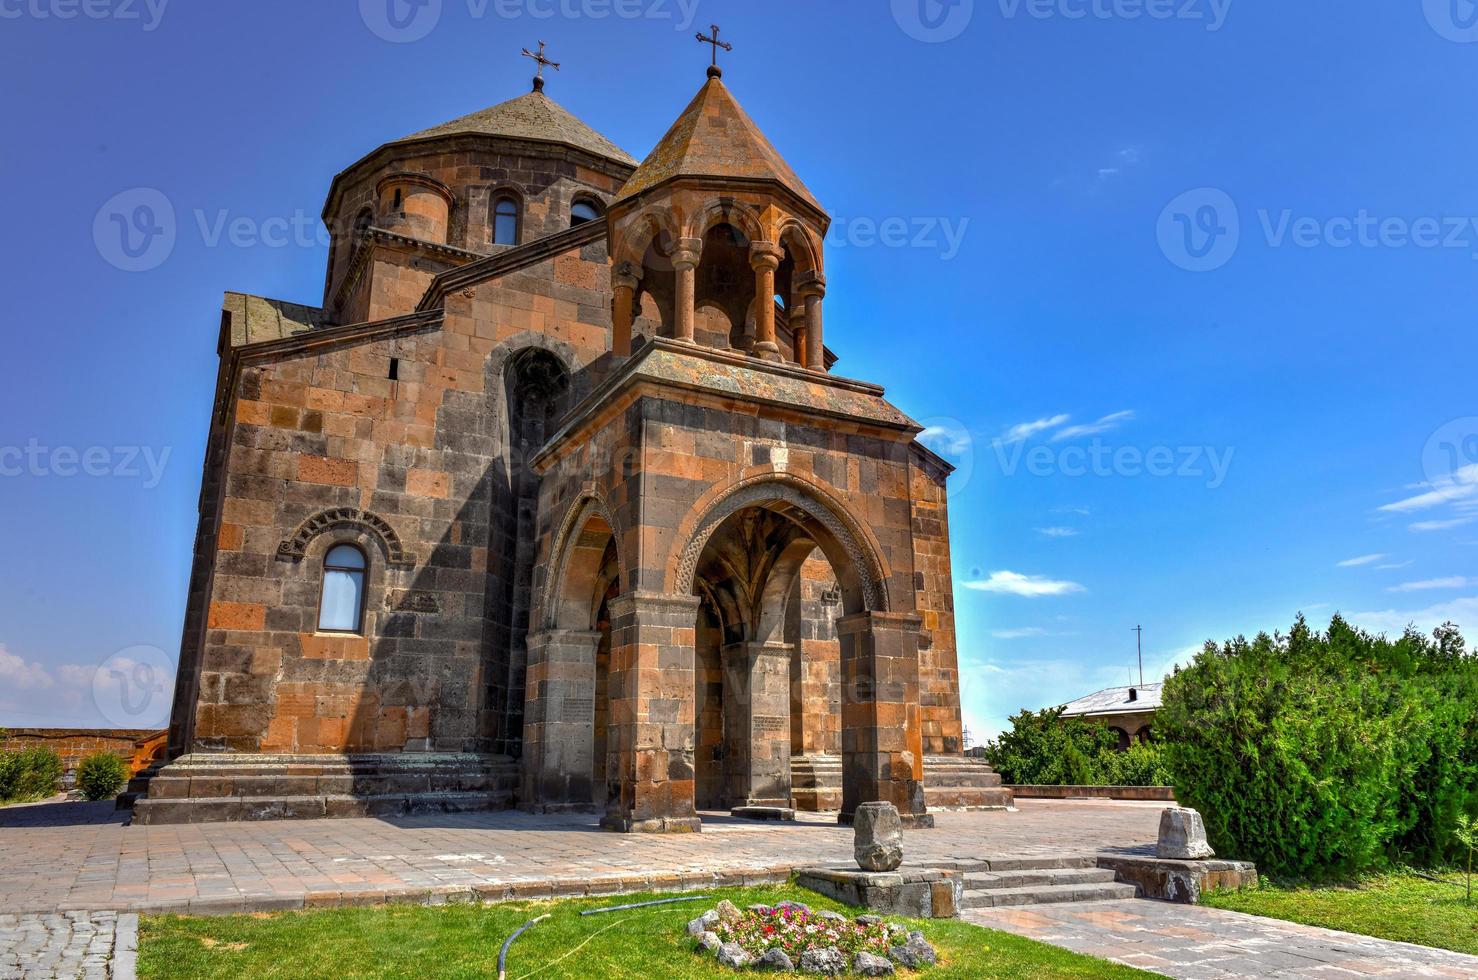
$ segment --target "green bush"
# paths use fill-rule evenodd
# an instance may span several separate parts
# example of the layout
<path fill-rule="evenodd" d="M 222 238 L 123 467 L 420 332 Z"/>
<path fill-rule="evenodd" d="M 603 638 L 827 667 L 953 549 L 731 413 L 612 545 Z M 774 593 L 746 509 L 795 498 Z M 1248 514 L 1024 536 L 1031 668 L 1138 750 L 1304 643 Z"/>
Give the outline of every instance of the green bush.
<path fill-rule="evenodd" d="M 77 772 L 77 785 L 87 800 L 97 801 L 115 798 L 128 781 L 128 765 L 118 756 L 110 752 L 100 751 L 84 758 L 79 765 Z"/>
<path fill-rule="evenodd" d="M 52 749 L 41 747 L 33 747 L 17 752 L 0 754 L 0 802 L 21 802 L 45 798 L 56 794 L 60 789 L 63 767 L 60 756 Z"/>
<path fill-rule="evenodd" d="M 1077 718 L 1062 719 L 1062 708 L 1035 712 L 1026 710 L 1010 718 L 1013 727 L 985 746 L 985 757 L 1006 783 L 1020 785 L 1169 785 L 1161 750 L 1157 744 L 1136 744 L 1124 753 L 1116 751 L 1117 737 L 1104 726 Z"/>
<path fill-rule="evenodd" d="M 1301 617 L 1289 634 L 1235 639 L 1219 647 L 1213 643 L 1167 681 L 1156 723 L 1179 802 L 1202 812 L 1213 847 L 1225 856 L 1254 860 L 1262 871 L 1278 876 L 1324 878 L 1348 876 L 1399 862 L 1433 866 L 1456 856 L 1452 841 L 1458 816 L 1478 808 L 1478 658 L 1469 655 L 1455 627 L 1445 627 L 1429 638 L 1410 630 L 1397 641 L 1365 634 L 1336 617 L 1324 635 L 1311 630 Z"/>

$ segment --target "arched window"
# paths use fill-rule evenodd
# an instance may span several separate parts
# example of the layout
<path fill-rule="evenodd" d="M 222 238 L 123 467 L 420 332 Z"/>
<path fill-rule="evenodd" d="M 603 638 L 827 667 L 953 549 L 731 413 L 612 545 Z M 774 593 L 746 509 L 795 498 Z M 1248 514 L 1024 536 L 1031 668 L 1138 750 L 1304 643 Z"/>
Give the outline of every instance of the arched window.
<path fill-rule="evenodd" d="M 365 208 L 360 211 L 355 220 L 353 232 L 353 245 L 357 247 L 362 244 L 367 233 L 373 223 L 373 213 L 370 208 Z"/>
<path fill-rule="evenodd" d="M 574 227 L 598 219 L 600 214 L 596 206 L 586 200 L 577 200 L 573 205 L 570 212 L 571 216 L 570 225 Z"/>
<path fill-rule="evenodd" d="M 324 563 L 318 628 L 320 632 L 338 632 L 357 633 L 362 631 L 367 562 L 364 553 L 354 545 L 342 544 L 331 547 L 324 559 Z"/>
<path fill-rule="evenodd" d="M 518 202 L 510 195 L 502 195 L 494 199 L 493 212 L 493 244 L 502 245 L 518 245 L 519 217 Z"/>

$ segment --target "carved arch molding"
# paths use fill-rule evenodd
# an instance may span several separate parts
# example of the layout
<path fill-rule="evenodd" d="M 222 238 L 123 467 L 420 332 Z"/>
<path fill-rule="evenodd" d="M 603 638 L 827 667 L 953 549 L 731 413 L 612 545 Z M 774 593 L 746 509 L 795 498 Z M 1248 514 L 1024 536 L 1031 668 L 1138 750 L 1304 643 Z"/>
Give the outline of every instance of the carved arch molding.
<path fill-rule="evenodd" d="M 277 558 L 297 561 L 305 557 L 307 547 L 317 536 L 333 529 L 349 527 L 369 534 L 381 540 L 391 566 L 410 567 L 415 564 L 415 556 L 406 552 L 396 531 L 384 518 L 372 512 L 353 508 L 333 508 L 316 513 L 298 526 L 293 535 L 280 543 L 277 550 Z"/>
<path fill-rule="evenodd" d="M 676 585 L 683 592 L 691 591 L 694 585 L 697 564 L 708 541 L 721 523 L 735 513 L 747 507 L 779 503 L 801 512 L 824 527 L 845 552 L 859 585 L 865 610 L 888 611 L 887 596 L 878 561 L 862 543 L 856 530 L 849 526 L 831 509 L 803 490 L 789 483 L 764 480 L 742 486 L 716 503 L 703 518 L 683 551 L 677 567 Z M 838 576 L 845 576 L 846 570 L 836 569 Z"/>

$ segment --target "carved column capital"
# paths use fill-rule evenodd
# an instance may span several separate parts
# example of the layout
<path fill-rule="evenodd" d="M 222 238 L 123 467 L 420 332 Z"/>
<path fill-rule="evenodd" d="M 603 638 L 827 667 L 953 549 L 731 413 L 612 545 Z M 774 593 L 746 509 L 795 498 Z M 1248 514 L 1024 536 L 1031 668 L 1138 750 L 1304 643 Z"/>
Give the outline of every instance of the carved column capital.
<path fill-rule="evenodd" d="M 675 269 L 679 270 L 696 267 L 700 260 L 703 247 L 703 240 L 698 238 L 686 238 L 676 240 L 669 248 L 668 255 Z"/>
<path fill-rule="evenodd" d="M 640 285 L 642 277 L 640 268 L 630 262 L 621 262 L 612 269 L 612 280 L 613 288 L 627 288 L 635 291 Z"/>
<path fill-rule="evenodd" d="M 811 296 L 822 297 L 826 296 L 826 279 L 823 274 L 816 272 L 807 272 L 796 278 L 794 289 L 803 298 Z"/>
<path fill-rule="evenodd" d="M 773 272 L 777 269 L 784 255 L 783 249 L 773 242 L 761 241 L 752 242 L 750 253 L 751 266 L 756 270 Z"/>

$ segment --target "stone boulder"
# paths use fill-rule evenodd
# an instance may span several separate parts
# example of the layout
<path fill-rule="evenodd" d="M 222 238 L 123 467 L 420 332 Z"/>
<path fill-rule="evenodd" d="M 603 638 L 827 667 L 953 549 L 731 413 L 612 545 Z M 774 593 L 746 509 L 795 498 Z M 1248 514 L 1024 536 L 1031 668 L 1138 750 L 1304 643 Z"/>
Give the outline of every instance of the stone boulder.
<path fill-rule="evenodd" d="M 801 971 L 808 973 L 836 976 L 846 974 L 848 965 L 845 955 L 836 947 L 826 947 L 818 949 L 808 949 L 801 954 L 799 966 Z"/>
<path fill-rule="evenodd" d="M 718 916 L 720 921 L 727 923 L 736 923 L 741 919 L 742 914 L 738 908 L 728 899 L 724 899 L 719 902 L 714 910 Z"/>
<path fill-rule="evenodd" d="M 902 825 L 899 813 L 891 803 L 872 802 L 859 805 L 854 815 L 854 858 L 861 869 L 872 872 L 887 872 L 896 870 L 902 864 Z"/>
<path fill-rule="evenodd" d="M 782 949 L 773 948 L 768 950 L 756 959 L 753 964 L 754 968 L 758 970 L 770 970 L 786 972 L 793 972 L 795 968 L 791 959 Z"/>
<path fill-rule="evenodd" d="M 890 958 L 897 963 L 911 969 L 919 969 L 926 966 L 934 966 L 937 961 L 937 954 L 935 949 L 925 938 L 922 932 L 916 931 L 910 933 L 906 944 L 892 947 L 889 952 Z"/>
<path fill-rule="evenodd" d="M 717 954 L 717 960 L 720 965 L 741 969 L 751 964 L 751 957 L 738 943 L 730 942 L 721 944 Z"/>
<path fill-rule="evenodd" d="M 1214 852 L 1208 843 L 1204 823 L 1200 813 L 1193 809 L 1176 807 L 1166 809 L 1162 812 L 1158 832 L 1157 857 L 1161 859 L 1180 860 L 1201 860 L 1215 857 Z"/>
<path fill-rule="evenodd" d="M 715 932 L 704 932 L 698 938 L 698 947 L 703 951 L 716 954 L 722 945 L 722 942 Z"/>
<path fill-rule="evenodd" d="M 860 976 L 878 977 L 891 975 L 895 973 L 894 964 L 888 959 L 865 951 L 861 951 L 856 954 L 853 964 L 853 971 Z"/>

